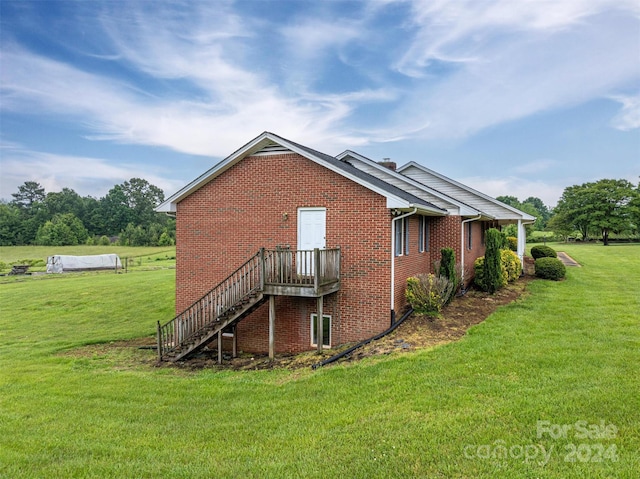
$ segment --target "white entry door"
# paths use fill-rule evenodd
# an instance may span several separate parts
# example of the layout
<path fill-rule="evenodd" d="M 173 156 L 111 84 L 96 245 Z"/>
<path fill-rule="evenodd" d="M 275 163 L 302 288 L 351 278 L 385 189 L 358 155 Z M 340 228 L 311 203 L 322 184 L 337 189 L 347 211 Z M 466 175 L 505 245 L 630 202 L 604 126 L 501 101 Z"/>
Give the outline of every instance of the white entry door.
<path fill-rule="evenodd" d="M 322 249 L 326 249 L 326 208 L 298 208 L 298 250 L 312 250 L 316 248 Z M 302 252 L 297 261 L 298 267 L 298 274 L 308 274 L 313 271 L 313 255 L 308 253 L 302 256 Z"/>

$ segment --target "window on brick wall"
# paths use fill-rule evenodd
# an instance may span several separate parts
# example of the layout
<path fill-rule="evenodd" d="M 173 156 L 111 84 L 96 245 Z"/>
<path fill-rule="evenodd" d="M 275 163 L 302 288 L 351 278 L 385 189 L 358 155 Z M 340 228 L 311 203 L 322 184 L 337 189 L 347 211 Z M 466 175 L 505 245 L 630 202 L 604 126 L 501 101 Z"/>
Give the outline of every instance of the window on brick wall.
<path fill-rule="evenodd" d="M 395 228 L 394 235 L 395 233 L 395 256 L 402 256 L 403 254 L 408 255 L 409 251 L 408 242 L 408 228 L 409 226 L 407 218 L 403 218 L 394 222 Z"/>
<path fill-rule="evenodd" d="M 418 246 L 420 252 L 425 252 L 429 251 L 429 222 L 426 216 L 419 216 Z"/>
<path fill-rule="evenodd" d="M 470 221 L 467 225 L 467 247 L 470 251 L 472 248 L 472 227 L 473 223 L 471 222 Z"/>
<path fill-rule="evenodd" d="M 322 331 L 323 339 L 323 347 L 329 348 L 331 344 L 331 315 L 323 315 L 323 333 Z M 311 315 L 311 346 L 317 346 L 317 321 L 318 317 L 315 313 Z"/>

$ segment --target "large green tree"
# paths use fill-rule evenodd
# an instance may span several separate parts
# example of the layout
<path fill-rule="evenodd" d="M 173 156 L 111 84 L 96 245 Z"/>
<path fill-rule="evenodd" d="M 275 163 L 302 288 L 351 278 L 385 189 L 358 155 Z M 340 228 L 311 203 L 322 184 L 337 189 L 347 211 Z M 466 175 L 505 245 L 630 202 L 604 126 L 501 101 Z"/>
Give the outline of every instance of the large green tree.
<path fill-rule="evenodd" d="M 26 181 L 23 185 L 19 186 L 17 193 L 11 193 L 14 198 L 12 203 L 21 208 L 31 208 L 36 203 L 43 203 L 45 199 L 45 190 L 38 182 L 32 181 Z"/>
<path fill-rule="evenodd" d="M 561 223 L 564 228 L 571 227 L 580 231 L 584 239 L 588 239 L 590 231 L 596 229 L 600 234 L 605 246 L 609 244 L 609 233 L 629 231 L 633 228 L 633 202 L 637 194 L 632 184 L 628 180 L 603 179 L 596 182 L 590 182 L 565 188 L 555 210 L 557 217 L 554 222 Z"/>
<path fill-rule="evenodd" d="M 19 234 L 20 236 L 21 224 L 21 213 L 17 206 L 12 204 L 0 203 L 0 246 L 7 246 L 21 244 Z"/>
<path fill-rule="evenodd" d="M 514 196 L 506 195 L 508 196 L 498 196 L 496 199 L 501 202 L 525 212 L 537 218 L 533 226 L 527 226 L 528 235 L 531 230 L 543 231 L 545 228 L 550 215 L 549 209 L 540 198 L 534 197 L 529 197 L 521 203 L 518 198 Z M 515 236 L 516 227 L 515 226 L 504 231 L 509 235 Z"/>
<path fill-rule="evenodd" d="M 18 209 L 20 220 L 18 227 L 14 232 L 14 244 L 19 245 L 30 244 L 34 242 L 38 229 L 49 217 L 44 202 L 46 197 L 45 190 L 40 184 L 34 181 L 28 181 L 18 187 L 18 193 L 12 193 L 13 199 L 9 204 Z"/>
<path fill-rule="evenodd" d="M 140 178 L 133 178 L 122 183 L 122 190 L 133 213 L 134 222 L 138 225 L 148 227 L 153 223 L 159 222 L 164 215 L 160 215 L 153 210 L 156 206 L 164 201 L 164 194 L 161 189 Z"/>
<path fill-rule="evenodd" d="M 87 240 L 88 234 L 82 222 L 72 213 L 66 213 L 64 214 L 56 214 L 53 218 L 42 225 L 38 230 L 36 238 L 36 243 L 41 245 L 56 246 L 75 245 L 84 243 Z"/>

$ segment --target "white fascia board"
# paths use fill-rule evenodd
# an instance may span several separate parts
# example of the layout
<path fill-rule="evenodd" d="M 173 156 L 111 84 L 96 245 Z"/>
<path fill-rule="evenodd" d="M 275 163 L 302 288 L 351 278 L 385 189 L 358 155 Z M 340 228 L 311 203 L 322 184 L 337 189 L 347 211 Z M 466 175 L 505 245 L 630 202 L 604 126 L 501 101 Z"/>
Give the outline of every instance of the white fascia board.
<path fill-rule="evenodd" d="M 171 196 L 154 209 L 157 212 L 168 212 L 166 213 L 176 212 L 176 207 L 177 203 L 201 187 L 208 182 L 228 169 L 253 151 L 259 151 L 263 146 L 263 142 L 270 139 L 268 133 L 264 132 L 253 140 L 248 143 L 211 168 Z"/>
<path fill-rule="evenodd" d="M 438 173 L 428 168 L 413 161 L 412 161 L 398 168 L 398 172 L 404 170 L 410 167 L 415 167 L 424 171 L 461 188 L 484 199 L 492 202 L 497 205 L 507 209 L 515 213 L 525 221 L 531 221 L 535 222 L 536 218 L 526 213 L 489 196 L 474 189 Z"/>
<path fill-rule="evenodd" d="M 445 212 L 443 210 L 430 208 L 425 205 L 415 205 L 397 196 L 391 194 L 383 189 L 363 180 L 357 176 L 351 174 L 341 169 L 336 168 L 322 159 L 289 143 L 285 140 L 281 138 L 273 139 L 279 143 L 302 156 L 311 160 L 336 173 L 386 198 L 388 208 L 417 208 L 423 211 L 427 211 L 441 215 Z"/>
<path fill-rule="evenodd" d="M 245 157 L 259 150 L 271 141 L 283 146 L 305 158 L 309 159 L 334 172 L 386 198 L 388 204 L 392 204 L 391 208 L 414 208 L 413 204 L 355 176 L 341 169 L 337 169 L 329 163 L 307 151 L 302 149 L 283 138 L 268 132 L 263 133 L 240 148 L 167 199 L 154 210 L 158 212 L 174 213 L 178 202 L 185 198 L 204 185 L 230 168 Z M 443 211 L 429 209 L 431 212 L 442 215 Z M 427 205 L 415 206 L 426 211 Z"/>
<path fill-rule="evenodd" d="M 446 216 L 450 215 L 449 211 L 431 208 L 425 205 L 410 203 L 405 200 L 399 199 L 392 197 L 387 196 L 386 201 L 386 205 L 388 209 L 407 210 L 412 210 L 417 207 L 418 212 L 424 214 L 428 216 Z"/>
<path fill-rule="evenodd" d="M 378 163 L 351 150 L 346 150 L 335 157 L 340 160 L 346 157 L 351 156 L 358 160 L 369 164 L 380 171 L 384 171 L 407 183 L 439 198 L 444 201 L 449 202 L 457 206 L 458 211 L 448 211 L 448 213 L 463 216 L 477 216 L 481 212 L 449 196 L 427 186 L 397 171 L 392 170 Z"/>

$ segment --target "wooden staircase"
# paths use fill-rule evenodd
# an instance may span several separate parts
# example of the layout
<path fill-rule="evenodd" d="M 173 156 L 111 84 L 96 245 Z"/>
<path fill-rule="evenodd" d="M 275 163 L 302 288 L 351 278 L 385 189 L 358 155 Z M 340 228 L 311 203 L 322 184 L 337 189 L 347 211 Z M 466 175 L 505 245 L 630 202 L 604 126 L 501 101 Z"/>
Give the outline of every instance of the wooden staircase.
<path fill-rule="evenodd" d="M 159 361 L 179 361 L 197 352 L 218 336 L 218 357 L 221 362 L 221 352 L 222 334 L 251 313 L 271 296 L 281 295 L 309 297 L 320 297 L 337 291 L 340 286 L 340 249 L 306 251 L 302 250 L 296 251 L 281 249 L 275 251 L 262 249 L 220 283 L 195 302 L 187 309 L 165 324 L 157 323 L 157 348 Z"/>
<path fill-rule="evenodd" d="M 157 331 L 158 339 L 158 360 L 163 361 L 179 361 L 200 350 L 218 334 L 222 333 L 224 329 L 234 325 L 265 301 L 263 275 L 261 264 L 264 257 L 264 249 L 257 253 L 224 280 L 184 311 L 162 326 L 158 321 Z"/>

